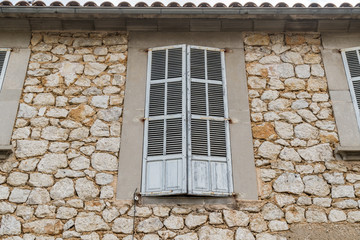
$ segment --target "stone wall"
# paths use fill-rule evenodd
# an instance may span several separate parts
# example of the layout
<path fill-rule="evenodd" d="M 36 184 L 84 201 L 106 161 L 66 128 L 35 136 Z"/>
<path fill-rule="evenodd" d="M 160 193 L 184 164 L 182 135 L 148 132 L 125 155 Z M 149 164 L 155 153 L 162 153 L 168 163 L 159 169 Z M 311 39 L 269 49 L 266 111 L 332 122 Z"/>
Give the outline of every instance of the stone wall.
<path fill-rule="evenodd" d="M 260 195 L 259 201 L 239 201 L 235 206 L 197 205 L 171 206 L 154 205 L 146 206 L 139 204 L 134 208 L 131 203 L 116 201 L 114 192 L 116 188 L 117 160 L 119 150 L 126 69 L 127 33 L 34 33 L 30 44 L 32 52 L 17 119 L 12 137 L 15 154 L 5 161 L 0 162 L 0 212 L 1 216 L 0 238 L 8 240 L 56 240 L 65 239 L 104 240 L 131 239 L 135 227 L 135 239 L 155 240 L 160 239 L 193 240 L 275 240 L 294 239 L 289 229 L 300 229 L 298 224 L 344 224 L 360 222 L 359 198 L 360 194 L 360 174 L 358 165 L 335 160 L 333 154 L 334 145 L 338 140 L 321 54 L 321 37 L 317 34 L 269 34 L 249 33 L 245 35 L 245 57 L 248 83 L 255 157 Z"/>
<path fill-rule="evenodd" d="M 121 116 L 125 85 L 127 48 L 127 33 L 33 33 L 31 41 L 31 55 L 23 92 L 12 138 L 15 154 L 5 161 L 0 163 L 0 200 L 0 214 L 3 215 L 0 230 L 0 235 L 3 240 L 5 235 L 20 235 L 27 239 L 34 239 L 33 235 L 55 235 L 66 238 L 80 236 L 85 227 L 89 226 L 89 232 L 92 227 L 84 220 L 89 219 L 100 224 L 102 229 L 108 229 L 101 217 L 93 216 L 94 211 L 98 213 L 105 208 L 108 200 L 113 200 L 115 192 L 122 117 Z M 76 215 L 76 228 L 78 232 L 72 231 Z"/>
<path fill-rule="evenodd" d="M 327 90 L 327 83 L 321 55 L 321 39 L 319 34 L 248 34 L 245 39 L 245 49 L 248 79 L 249 96 L 254 144 L 255 158 L 261 191 L 260 196 L 264 204 L 258 221 L 264 221 L 262 231 L 267 229 L 272 232 L 288 230 L 295 223 L 326 223 L 330 222 L 343 223 L 360 221 L 360 213 L 358 209 L 360 193 L 360 186 L 358 182 L 360 178 L 358 164 L 334 160 L 333 150 L 338 139 L 331 103 Z"/>

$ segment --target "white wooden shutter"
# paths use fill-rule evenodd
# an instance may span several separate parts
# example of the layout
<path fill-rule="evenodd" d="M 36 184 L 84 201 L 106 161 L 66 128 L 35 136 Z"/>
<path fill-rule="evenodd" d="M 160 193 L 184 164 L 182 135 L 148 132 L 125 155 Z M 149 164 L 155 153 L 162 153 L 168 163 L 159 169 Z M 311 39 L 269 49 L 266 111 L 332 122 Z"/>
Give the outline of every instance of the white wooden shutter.
<path fill-rule="evenodd" d="M 188 174 L 188 193 L 195 195 L 230 195 L 233 191 L 231 167 L 231 162 L 229 138 L 229 125 L 227 105 L 227 98 L 224 53 L 221 49 L 191 46 L 187 46 L 187 85 L 188 91 L 187 95 L 188 109 Z"/>
<path fill-rule="evenodd" d="M 360 129 L 360 108 L 359 110 L 360 102 L 360 56 L 359 52 L 360 48 L 352 48 L 350 49 L 346 49 L 342 51 L 342 55 L 344 63 L 346 73 L 352 98 L 359 127 Z"/>
<path fill-rule="evenodd" d="M 148 58 L 147 90 L 145 114 L 143 170 L 142 177 L 142 195 L 160 195 L 181 194 L 187 192 L 186 151 L 186 64 L 186 49 L 185 45 L 179 45 L 166 47 L 149 49 Z"/>
<path fill-rule="evenodd" d="M 4 79 L 8 61 L 10 54 L 10 49 L 1 49 L 0 47 L 0 91 L 1 91 Z"/>

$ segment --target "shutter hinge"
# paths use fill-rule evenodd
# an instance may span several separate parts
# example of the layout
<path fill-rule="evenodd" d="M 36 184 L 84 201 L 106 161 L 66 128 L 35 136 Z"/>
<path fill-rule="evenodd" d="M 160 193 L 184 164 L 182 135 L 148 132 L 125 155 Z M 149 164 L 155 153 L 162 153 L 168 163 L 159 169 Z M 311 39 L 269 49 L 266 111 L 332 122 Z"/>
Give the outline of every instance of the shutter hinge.
<path fill-rule="evenodd" d="M 226 48 L 221 50 L 224 51 L 226 53 L 232 53 L 233 51 L 233 50 L 229 48 Z"/>

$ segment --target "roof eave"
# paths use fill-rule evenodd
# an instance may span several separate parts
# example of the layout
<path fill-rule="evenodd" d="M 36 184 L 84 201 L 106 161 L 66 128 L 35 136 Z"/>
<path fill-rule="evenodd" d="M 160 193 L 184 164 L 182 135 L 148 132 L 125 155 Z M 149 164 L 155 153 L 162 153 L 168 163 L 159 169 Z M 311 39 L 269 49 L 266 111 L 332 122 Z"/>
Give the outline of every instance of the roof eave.
<path fill-rule="evenodd" d="M 22 18 L 33 17 L 41 17 L 66 18 L 70 16 L 76 18 L 85 18 L 89 17 L 106 18 L 126 17 L 135 18 L 190 18 L 194 17 L 199 18 L 207 18 L 211 17 L 224 18 L 242 18 L 246 19 L 253 18 L 282 19 L 286 18 L 307 19 L 359 19 L 360 15 L 360 8 L 275 8 L 252 7 L 226 8 L 174 8 L 164 7 L 160 8 L 152 7 L 146 7 L 142 8 L 138 7 L 74 7 L 70 6 L 64 7 L 38 7 L 4 6 L 0 8 L 0 17 L 18 17 Z"/>

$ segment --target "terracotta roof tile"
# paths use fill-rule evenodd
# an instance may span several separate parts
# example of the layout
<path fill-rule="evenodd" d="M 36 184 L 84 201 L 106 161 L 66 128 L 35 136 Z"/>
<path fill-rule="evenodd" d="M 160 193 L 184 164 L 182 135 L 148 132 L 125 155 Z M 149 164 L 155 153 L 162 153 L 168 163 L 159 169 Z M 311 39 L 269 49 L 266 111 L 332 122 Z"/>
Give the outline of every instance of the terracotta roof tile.
<path fill-rule="evenodd" d="M 51 3 L 50 6 L 55 6 L 59 7 L 60 6 L 65 6 L 59 1 L 55 1 Z M 85 3 L 84 5 L 85 7 L 87 3 Z"/>
<path fill-rule="evenodd" d="M 118 4 L 118 7 L 131 7 L 131 5 L 127 2 L 122 2 Z"/>
<path fill-rule="evenodd" d="M 28 2 L 24 1 L 20 1 L 18 2 L 17 2 L 15 6 L 30 6 L 30 4 Z"/>
<path fill-rule="evenodd" d="M 275 7 L 289 7 L 288 4 L 284 3 L 285 2 L 281 2 L 277 4 L 276 3 Z"/>
<path fill-rule="evenodd" d="M 114 7 L 114 4 L 108 1 L 106 2 L 104 2 L 99 6 L 104 7 Z"/>
<path fill-rule="evenodd" d="M 46 4 L 44 2 L 40 1 L 36 1 L 31 4 L 34 6 L 46 6 Z"/>

